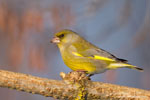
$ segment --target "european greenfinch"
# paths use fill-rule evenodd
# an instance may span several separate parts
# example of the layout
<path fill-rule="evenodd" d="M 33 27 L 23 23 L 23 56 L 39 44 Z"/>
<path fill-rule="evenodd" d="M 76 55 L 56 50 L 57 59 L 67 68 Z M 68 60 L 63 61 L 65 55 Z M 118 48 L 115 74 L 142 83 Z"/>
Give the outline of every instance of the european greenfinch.
<path fill-rule="evenodd" d="M 102 73 L 106 71 L 111 69 L 124 68 L 137 69 L 135 70 L 143 71 L 143 69 L 135 66 L 128 63 L 127 63 L 128 61 L 124 59 L 121 59 L 116 57 L 112 54 L 92 44 L 86 40 L 82 37 L 77 34 L 77 33 L 70 30 L 66 30 L 66 29 L 55 34 L 54 38 L 50 41 L 53 43 L 56 43 L 60 51 L 62 57 L 65 64 L 74 71 L 81 71 L 85 72 L 91 76 L 95 74 Z"/>

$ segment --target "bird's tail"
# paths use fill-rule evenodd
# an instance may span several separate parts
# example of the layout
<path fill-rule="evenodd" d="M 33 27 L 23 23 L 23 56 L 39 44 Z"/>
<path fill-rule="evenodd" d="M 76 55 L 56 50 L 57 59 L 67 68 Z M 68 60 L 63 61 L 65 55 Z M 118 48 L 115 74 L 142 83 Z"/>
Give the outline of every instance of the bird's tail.
<path fill-rule="evenodd" d="M 112 69 L 123 68 L 128 68 L 137 70 L 143 72 L 143 69 L 133 65 L 126 63 L 111 63 L 108 67 L 108 69 Z"/>

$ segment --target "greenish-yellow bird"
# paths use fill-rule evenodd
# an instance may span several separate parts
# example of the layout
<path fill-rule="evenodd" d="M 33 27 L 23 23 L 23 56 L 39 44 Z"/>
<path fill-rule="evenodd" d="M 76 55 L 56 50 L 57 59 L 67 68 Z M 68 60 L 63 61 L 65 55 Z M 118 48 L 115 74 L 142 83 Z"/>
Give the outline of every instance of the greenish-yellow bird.
<path fill-rule="evenodd" d="M 54 38 L 50 41 L 53 43 L 56 43 L 59 49 L 64 62 L 68 67 L 75 71 L 83 71 L 90 75 L 106 72 L 105 71 L 112 69 L 123 68 L 137 69 L 135 70 L 143 71 L 143 69 L 135 66 L 128 63 L 127 60 L 121 59 L 116 57 L 110 53 L 92 44 L 86 40 L 82 37 L 77 34 L 77 33 L 70 30 L 66 30 L 66 29 L 55 34 Z"/>

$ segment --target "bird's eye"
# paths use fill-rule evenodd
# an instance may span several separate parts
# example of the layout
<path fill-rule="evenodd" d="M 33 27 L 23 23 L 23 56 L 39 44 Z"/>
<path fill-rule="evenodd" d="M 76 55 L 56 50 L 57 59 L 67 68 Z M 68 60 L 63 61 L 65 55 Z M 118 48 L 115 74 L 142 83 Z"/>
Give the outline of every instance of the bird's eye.
<path fill-rule="evenodd" d="M 62 35 L 59 35 L 59 39 L 60 38 L 64 37 L 64 34 L 60 34 Z"/>

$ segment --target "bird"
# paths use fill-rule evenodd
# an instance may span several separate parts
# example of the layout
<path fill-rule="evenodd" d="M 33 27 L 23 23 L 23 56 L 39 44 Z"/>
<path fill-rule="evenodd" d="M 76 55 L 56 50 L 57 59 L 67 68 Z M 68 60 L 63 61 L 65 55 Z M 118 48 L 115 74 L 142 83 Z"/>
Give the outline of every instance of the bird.
<path fill-rule="evenodd" d="M 89 42 L 77 33 L 71 30 L 67 29 L 63 29 L 57 33 L 55 33 L 53 39 L 52 37 L 51 43 L 53 43 L 57 44 L 58 47 L 61 54 L 62 58 L 64 62 L 71 70 L 75 71 L 84 72 L 90 76 L 92 76 L 96 74 L 102 73 L 108 70 L 116 69 L 121 68 L 125 68 L 134 69 L 139 71 L 143 71 L 143 69 L 133 65 L 129 64 L 127 60 L 119 58 L 110 53 L 105 50 L 100 48 Z"/>

